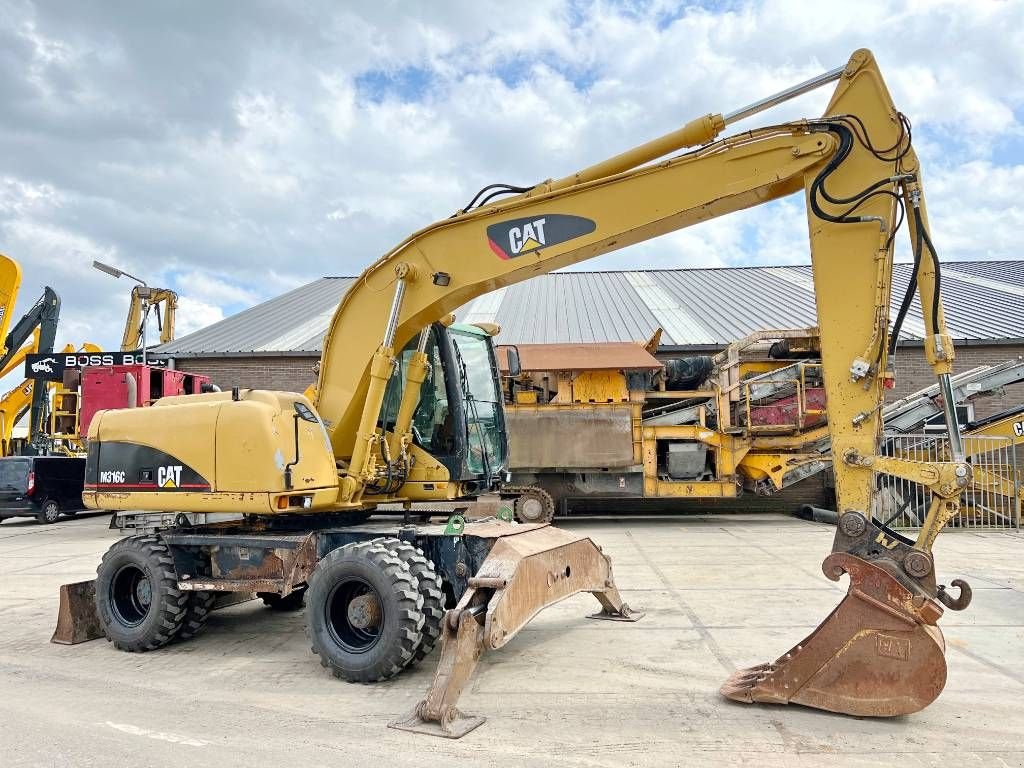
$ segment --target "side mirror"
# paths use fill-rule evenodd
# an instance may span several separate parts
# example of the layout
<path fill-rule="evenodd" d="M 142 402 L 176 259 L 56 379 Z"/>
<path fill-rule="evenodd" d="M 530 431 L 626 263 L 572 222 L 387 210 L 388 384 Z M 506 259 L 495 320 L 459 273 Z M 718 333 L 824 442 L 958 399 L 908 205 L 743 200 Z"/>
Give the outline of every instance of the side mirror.
<path fill-rule="evenodd" d="M 518 348 L 514 345 L 509 345 L 505 347 L 507 359 L 509 375 L 514 378 L 519 376 L 522 372 L 520 358 Z"/>

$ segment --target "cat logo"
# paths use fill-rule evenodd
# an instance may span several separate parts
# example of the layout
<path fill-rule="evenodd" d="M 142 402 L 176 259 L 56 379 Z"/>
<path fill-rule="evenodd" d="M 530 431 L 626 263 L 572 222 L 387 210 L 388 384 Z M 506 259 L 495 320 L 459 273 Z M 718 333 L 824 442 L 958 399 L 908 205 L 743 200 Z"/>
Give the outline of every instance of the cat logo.
<path fill-rule="evenodd" d="M 1013 431 L 1015 436 L 1020 437 L 1024 437 L 1024 421 L 1018 421 L 1013 424 Z"/>
<path fill-rule="evenodd" d="M 157 485 L 161 488 L 176 488 L 180 487 L 182 466 L 178 465 L 164 466 L 157 468 Z"/>
<path fill-rule="evenodd" d="M 490 225 L 487 229 L 488 244 L 493 252 L 501 259 L 507 260 L 539 251 L 543 248 L 557 245 L 593 232 L 596 228 L 596 222 L 583 217 L 560 214 L 547 214 L 542 216 L 509 220 Z"/>

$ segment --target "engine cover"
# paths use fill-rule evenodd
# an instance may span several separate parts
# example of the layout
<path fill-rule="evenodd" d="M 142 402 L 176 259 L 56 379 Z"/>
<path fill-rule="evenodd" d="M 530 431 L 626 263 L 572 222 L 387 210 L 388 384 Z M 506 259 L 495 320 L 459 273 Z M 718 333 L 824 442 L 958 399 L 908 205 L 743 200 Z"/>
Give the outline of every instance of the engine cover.
<path fill-rule="evenodd" d="M 152 407 L 99 411 L 90 425 L 84 501 L 86 507 L 98 509 L 266 514 L 322 511 L 337 502 L 338 474 L 325 428 L 306 397 L 295 393 L 243 389 L 235 401 L 229 392 L 169 397 L 157 401 Z"/>

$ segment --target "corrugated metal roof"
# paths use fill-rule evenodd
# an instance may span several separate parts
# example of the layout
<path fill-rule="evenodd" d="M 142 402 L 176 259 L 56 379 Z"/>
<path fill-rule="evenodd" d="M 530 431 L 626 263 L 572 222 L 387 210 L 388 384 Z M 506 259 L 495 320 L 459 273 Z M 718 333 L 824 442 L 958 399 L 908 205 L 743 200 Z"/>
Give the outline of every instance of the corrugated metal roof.
<path fill-rule="evenodd" d="M 157 348 L 160 353 L 181 357 L 235 354 L 285 354 L 304 353 L 319 354 L 323 338 L 333 313 L 344 294 L 355 279 L 351 277 L 324 277 Z"/>
<path fill-rule="evenodd" d="M 581 272 L 560 272 L 540 276 L 480 297 L 455 313 L 461 322 L 497 322 L 502 328 L 498 343 L 532 344 L 646 341 L 657 327 L 663 327 L 662 347 L 721 346 L 763 328 L 804 327 L 817 323 L 810 265 L 800 266 Z M 333 311 L 354 278 L 327 276 L 159 348 L 159 352 L 179 357 L 318 354 Z M 1024 339 L 1024 261 L 983 261 L 944 264 L 942 285 L 947 323 L 954 339 L 976 341 Z M 920 339 L 925 329 L 916 297 L 901 334 L 905 339 Z M 909 264 L 897 264 L 894 271 L 893 316 L 912 272 Z"/>

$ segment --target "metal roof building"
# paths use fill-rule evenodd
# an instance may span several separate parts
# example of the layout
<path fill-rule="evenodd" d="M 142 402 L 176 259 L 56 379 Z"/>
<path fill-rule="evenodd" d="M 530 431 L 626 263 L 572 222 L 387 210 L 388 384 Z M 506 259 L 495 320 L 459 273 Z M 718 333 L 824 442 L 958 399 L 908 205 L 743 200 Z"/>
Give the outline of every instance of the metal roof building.
<path fill-rule="evenodd" d="M 758 329 L 814 326 L 816 315 L 810 266 L 724 268 L 549 273 L 478 298 L 455 313 L 460 322 L 497 322 L 502 328 L 498 343 L 560 343 L 646 340 L 656 328 L 663 327 L 662 350 L 719 348 Z M 156 349 L 174 359 L 283 356 L 300 357 L 317 356 L 332 314 L 354 277 L 324 277 Z M 1024 344 L 1024 260 L 949 263 L 942 267 L 942 284 L 947 322 L 954 339 L 967 344 Z M 905 341 L 921 340 L 924 330 L 920 307 L 916 298 L 901 333 Z M 898 264 L 894 273 L 893 315 L 906 288 L 912 265 Z"/>

